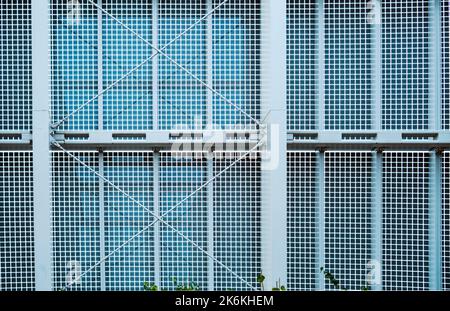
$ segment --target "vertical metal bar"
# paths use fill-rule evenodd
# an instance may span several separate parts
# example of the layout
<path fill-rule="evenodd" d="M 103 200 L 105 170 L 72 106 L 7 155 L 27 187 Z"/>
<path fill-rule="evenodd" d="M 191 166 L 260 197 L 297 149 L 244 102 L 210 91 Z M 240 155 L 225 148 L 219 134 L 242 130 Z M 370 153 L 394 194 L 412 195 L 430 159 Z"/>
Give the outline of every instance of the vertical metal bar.
<path fill-rule="evenodd" d="M 159 202 L 160 192 L 160 155 L 159 151 L 155 150 L 153 154 L 153 197 L 154 215 L 160 215 L 160 206 Z M 161 287 L 161 281 L 160 258 L 160 222 L 156 222 L 153 227 L 154 233 L 154 262 L 155 284 Z"/>
<path fill-rule="evenodd" d="M 212 17 L 212 15 L 209 15 L 206 21 L 207 23 L 206 32 L 206 84 L 213 86 L 212 61 L 213 36 Z M 207 93 L 206 109 L 207 129 L 212 129 L 213 119 L 213 93 L 208 90 Z M 206 0 L 206 12 L 210 12 L 212 9 L 212 0 Z"/>
<path fill-rule="evenodd" d="M 32 137 L 33 161 L 34 218 L 34 237 L 35 271 L 36 290 L 52 290 L 52 261 L 51 257 L 52 253 L 51 242 L 51 209 L 50 182 L 49 121 L 49 65 L 48 61 L 49 57 L 49 2 L 40 0 L 31 0 L 32 16 L 32 91 L 33 97 L 32 101 L 33 109 L 32 115 L 33 125 Z"/>
<path fill-rule="evenodd" d="M 319 269 L 322 267 L 326 268 L 325 265 L 325 186 L 325 161 L 324 152 L 321 151 L 317 153 L 317 160 L 318 165 L 317 170 L 317 194 L 318 198 L 317 215 L 317 253 L 318 267 L 317 286 L 318 290 L 325 290 L 325 279 Z"/>
<path fill-rule="evenodd" d="M 103 51 L 102 28 L 102 12 L 98 7 L 97 12 L 97 71 L 98 69 L 97 77 L 98 81 L 97 84 L 98 94 L 102 94 L 103 88 Z M 97 99 L 98 105 L 97 104 L 98 110 L 98 129 L 103 131 L 103 95 L 99 95 Z M 102 0 L 97 0 L 98 5 L 102 8 Z"/>
<path fill-rule="evenodd" d="M 156 55 L 152 60 L 152 116 L 153 130 L 159 130 L 159 85 L 158 81 L 159 69 L 158 63 L 159 55 Z M 159 33 L 158 28 L 158 15 L 159 11 L 158 0 L 152 0 L 152 44 L 155 48 L 159 46 L 158 33 Z"/>
<path fill-rule="evenodd" d="M 103 179 L 99 178 L 99 223 L 100 229 L 99 227 L 100 243 L 100 258 L 102 258 L 106 255 L 105 246 L 105 218 L 104 191 L 105 187 Z M 105 262 L 100 263 L 100 282 L 101 290 L 104 291 L 106 290 L 106 273 Z M 104 168 L 104 155 L 103 150 L 100 149 L 98 153 L 99 163 L 99 174 L 105 177 Z"/>
<path fill-rule="evenodd" d="M 378 131 L 381 129 L 382 115 L 382 32 L 381 25 L 382 13 L 380 0 L 372 0 L 371 2 L 373 6 L 372 11 L 373 16 L 368 16 L 372 25 L 372 75 L 371 79 L 372 95 L 372 129 Z"/>
<path fill-rule="evenodd" d="M 287 196 L 286 131 L 286 0 L 264 0 L 261 8 L 262 16 L 262 63 L 263 63 L 261 84 L 262 94 L 262 115 L 267 115 L 264 121 L 267 128 L 267 133 L 266 153 L 262 156 L 261 169 L 263 198 L 262 199 L 261 236 L 262 248 L 261 259 L 262 271 L 266 278 L 265 283 L 267 289 L 274 287 L 277 282 L 286 285 L 287 278 Z"/>
<path fill-rule="evenodd" d="M 213 183 L 209 183 L 207 187 L 207 224 L 208 232 L 207 245 L 207 249 L 210 254 L 214 254 L 214 212 Z M 210 258 L 208 258 L 208 290 L 213 292 L 214 288 L 214 261 Z M 213 153 L 209 153 L 207 161 L 207 180 L 213 179 Z"/>
<path fill-rule="evenodd" d="M 429 92 L 430 96 L 429 109 L 429 121 L 430 123 L 429 128 L 432 130 L 440 130 L 441 124 L 441 70 L 441 7 L 440 0 L 431 0 L 430 5 L 429 26 L 430 30 L 429 55 Z"/>
<path fill-rule="evenodd" d="M 317 3 L 317 37 L 318 47 L 317 70 L 317 90 L 318 94 L 317 103 L 318 107 L 317 112 L 318 113 L 317 118 L 318 122 L 317 129 L 320 131 L 325 129 L 325 23 L 324 0 L 319 0 L 315 3 Z"/>
<path fill-rule="evenodd" d="M 430 282 L 430 290 L 442 290 L 441 267 L 441 204 L 442 206 L 441 197 L 441 158 L 437 151 L 433 151 L 430 155 L 430 166 L 429 170 L 430 174 L 430 181 L 429 224 L 429 242 L 430 256 L 429 260 Z"/>
<path fill-rule="evenodd" d="M 381 269 L 382 257 L 382 242 L 383 244 L 382 236 L 382 153 L 377 151 L 373 152 L 372 175 L 373 173 L 372 182 L 372 247 L 372 263 L 371 268 L 374 270 L 370 271 L 373 278 L 370 285 L 373 290 L 382 291 L 382 273 Z"/>

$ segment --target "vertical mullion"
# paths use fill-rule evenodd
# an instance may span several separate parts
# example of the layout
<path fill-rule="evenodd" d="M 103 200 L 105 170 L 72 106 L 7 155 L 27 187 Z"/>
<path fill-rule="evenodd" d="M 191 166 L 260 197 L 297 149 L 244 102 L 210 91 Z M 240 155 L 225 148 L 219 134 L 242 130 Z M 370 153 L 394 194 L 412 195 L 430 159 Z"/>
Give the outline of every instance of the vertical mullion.
<path fill-rule="evenodd" d="M 318 91 L 317 103 L 318 107 L 317 108 L 318 116 L 317 114 L 318 122 L 317 128 L 320 132 L 325 129 L 324 118 L 325 120 L 325 19 L 324 4 L 324 0 L 317 0 L 317 33 L 318 37 L 317 40 L 318 44 L 317 75 L 317 93 Z"/>
<path fill-rule="evenodd" d="M 32 20 L 31 24 L 32 30 L 32 100 L 33 110 L 32 114 L 33 130 L 32 136 L 33 162 L 33 180 L 34 202 L 34 238 L 36 290 L 52 290 L 52 275 L 51 220 L 50 176 L 49 127 L 50 123 L 49 114 L 49 65 L 47 61 L 49 53 L 49 1 L 36 0 L 32 0 L 31 4 L 32 14 Z"/>
<path fill-rule="evenodd" d="M 430 279 L 429 290 L 442 290 L 441 273 L 441 199 L 441 158 L 437 151 L 430 152 L 430 186 L 429 221 L 429 241 L 430 255 L 429 259 Z"/>
<path fill-rule="evenodd" d="M 214 254 L 214 196 L 213 181 L 207 185 L 207 245 L 207 249 L 210 254 Z M 208 257 L 208 273 L 207 288 L 210 292 L 214 290 L 214 261 Z M 207 160 L 207 180 L 211 180 L 213 177 L 213 154 L 209 152 Z"/>
<path fill-rule="evenodd" d="M 104 179 L 99 178 L 99 223 L 100 229 L 99 227 L 100 249 L 100 258 L 102 258 L 106 255 L 105 248 L 105 210 L 104 205 L 105 194 L 104 189 L 105 191 Z M 100 265 L 100 287 L 103 292 L 106 288 L 106 275 L 105 262 L 103 261 Z M 104 155 L 103 150 L 100 149 L 98 155 L 99 174 L 102 176 L 105 176 L 104 171 Z"/>
<path fill-rule="evenodd" d="M 377 151 L 373 153 L 372 173 L 373 171 L 372 184 L 373 189 L 372 194 L 372 241 L 372 256 L 374 273 L 379 273 L 379 283 L 371 283 L 372 290 L 373 289 L 378 291 L 382 290 L 381 268 L 382 258 L 382 245 L 383 241 L 382 236 L 382 153 Z M 376 270 L 380 267 L 380 271 Z"/>
<path fill-rule="evenodd" d="M 374 14 L 372 22 L 372 75 L 371 80 L 372 94 L 372 129 L 378 131 L 381 129 L 382 100 L 382 41 L 381 18 L 382 20 L 381 11 L 381 5 L 380 0 L 373 0 L 372 14 Z"/>
<path fill-rule="evenodd" d="M 317 286 L 318 290 L 325 290 L 325 282 L 324 278 L 319 269 L 320 267 L 324 267 L 325 261 L 325 186 L 325 159 L 324 152 L 321 151 L 317 153 L 317 194 L 318 198 L 317 215 L 317 232 L 318 236 L 317 251 L 318 269 Z"/>
<path fill-rule="evenodd" d="M 158 87 L 158 81 L 159 69 L 158 64 L 159 54 L 152 58 L 152 114 L 153 130 L 159 130 L 159 114 Z M 152 0 L 152 45 L 157 48 L 159 47 L 158 32 L 158 15 L 159 11 L 158 0 Z"/>
<path fill-rule="evenodd" d="M 440 0 L 431 0 L 430 5 L 429 26 L 431 38 L 429 42 L 430 46 L 429 51 L 430 55 L 429 59 L 430 63 L 429 68 L 429 89 L 430 94 L 429 115 L 429 128 L 432 130 L 440 130 L 441 120 L 441 43 L 441 15 Z"/>
<path fill-rule="evenodd" d="M 154 214 L 159 216 L 160 214 L 159 196 L 160 188 L 160 155 L 159 151 L 155 150 L 153 154 L 153 198 Z M 158 220 L 153 226 L 154 234 L 154 267 L 155 271 L 154 272 L 155 278 L 154 282 L 157 286 L 161 287 L 160 259 L 160 224 Z"/>
<path fill-rule="evenodd" d="M 213 39 L 212 15 L 209 15 L 206 21 L 207 22 L 206 33 L 206 83 L 211 86 L 213 86 L 212 61 Z M 207 100 L 206 104 L 207 110 L 206 108 L 207 117 L 206 115 L 207 123 L 207 129 L 212 129 L 213 119 L 213 95 L 211 91 L 207 90 Z M 210 12 L 212 9 L 212 0 L 206 0 L 206 12 Z"/>
<path fill-rule="evenodd" d="M 98 81 L 97 82 L 97 91 L 99 95 L 102 92 L 103 88 L 103 56 L 102 25 L 102 12 L 100 8 L 98 8 L 97 11 L 97 70 L 98 68 L 97 77 Z M 100 95 L 97 100 L 98 102 L 98 129 L 101 130 L 103 129 L 103 95 Z M 102 7 L 102 0 L 96 0 L 99 7 Z"/>

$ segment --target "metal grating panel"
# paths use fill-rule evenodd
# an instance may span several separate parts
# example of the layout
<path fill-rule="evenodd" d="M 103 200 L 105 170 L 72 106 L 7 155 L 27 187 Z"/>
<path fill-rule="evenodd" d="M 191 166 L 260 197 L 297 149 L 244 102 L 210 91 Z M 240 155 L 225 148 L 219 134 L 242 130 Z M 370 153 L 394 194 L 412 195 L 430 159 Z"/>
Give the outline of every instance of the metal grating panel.
<path fill-rule="evenodd" d="M 445 290 L 450 290 L 450 152 L 444 152 L 442 158 L 442 177 L 441 181 L 442 189 L 442 232 L 442 287 Z"/>
<path fill-rule="evenodd" d="M 383 159 L 383 267 L 382 272 L 383 286 L 384 290 L 425 290 L 429 288 L 429 181 L 430 154 L 426 152 L 412 152 L 383 152 Z"/>
<path fill-rule="evenodd" d="M 260 108 L 260 7 L 259 1 L 251 0 L 240 0 L 228 2 L 214 13 L 212 20 L 212 65 L 213 87 L 233 103 L 253 117 L 259 120 Z M 213 94 L 213 123 L 222 128 L 254 128 L 254 122 L 234 107 L 217 96 Z M 212 0 L 213 8 L 220 4 L 224 0 Z"/>
<path fill-rule="evenodd" d="M 317 70 L 316 60 L 318 51 L 317 44 L 317 18 L 316 1 L 312 0 L 305 1 L 287 0 L 287 107 L 287 126 L 288 130 L 311 130 L 316 129 L 317 109 L 317 92 L 316 88 Z"/>
<path fill-rule="evenodd" d="M 382 128 L 387 130 L 428 129 L 429 117 L 429 16 L 429 0 L 394 0 L 392 1 L 382 1 L 382 113 Z"/>
<path fill-rule="evenodd" d="M 31 88 L 31 0 L 2 2 L 0 5 L 0 96 L 0 130 L 31 130 L 31 105 L 32 99 Z"/>
<path fill-rule="evenodd" d="M 187 285 L 194 283 L 201 289 L 207 289 L 207 257 L 194 246 L 162 223 L 160 227 L 161 268 L 161 288 L 173 290 L 176 285 Z M 205 153 L 167 152 L 161 152 L 160 161 L 160 210 L 163 215 L 206 181 L 207 171 Z M 207 244 L 207 189 L 203 189 L 166 215 L 164 219 L 189 238 L 206 250 Z"/>
<path fill-rule="evenodd" d="M 317 264 L 317 213 L 317 195 L 316 191 L 317 187 L 317 157 L 316 152 L 301 152 L 293 151 L 287 153 L 287 232 L 288 239 L 287 258 L 288 267 L 287 286 L 288 290 L 316 290 Z"/>
<path fill-rule="evenodd" d="M 1 151 L 0 156 L 0 264 L 0 290 L 34 290 L 35 286 L 34 251 L 33 196 L 32 171 L 32 152 L 9 152 Z"/>
<path fill-rule="evenodd" d="M 442 104 L 441 111 L 441 127 L 446 130 L 450 130 L 450 2 L 447 0 L 441 0 L 441 47 L 442 45 L 441 54 L 441 100 Z"/>
<path fill-rule="evenodd" d="M 86 0 L 82 1 L 73 1 L 51 0 L 50 9 L 50 19 L 51 37 L 50 41 L 51 65 L 51 102 L 52 122 L 57 122 L 95 96 L 98 92 L 98 81 L 97 46 L 98 42 L 97 31 L 97 9 Z M 98 128 L 98 100 L 94 100 L 63 123 L 60 129 L 73 130 L 90 130 Z"/>
<path fill-rule="evenodd" d="M 111 130 L 145 130 L 152 129 L 152 61 L 150 60 L 124 80 L 107 92 L 104 96 L 103 124 L 105 129 Z M 103 82 L 104 88 L 112 84 L 151 56 L 156 51 L 146 43 L 135 36 L 106 14 L 102 13 L 103 23 L 102 28 L 103 60 Z M 140 3 L 129 0 L 123 1 L 104 1 L 103 7 L 105 10 L 148 41 L 152 43 L 152 4 L 146 2 Z"/>
<path fill-rule="evenodd" d="M 213 191 L 214 195 L 214 255 L 223 263 L 253 286 L 257 287 L 257 276 L 261 271 L 261 171 L 261 162 L 256 152 L 243 159 L 220 176 L 214 183 Z M 214 267 L 214 290 L 250 290 L 247 285 L 215 262 Z M 213 171 L 215 175 L 229 165 L 242 154 L 229 152 L 221 153 L 215 151 L 214 156 Z"/>
<path fill-rule="evenodd" d="M 324 4 L 325 20 L 325 129 L 332 130 L 363 130 L 370 129 L 372 124 L 371 115 L 372 110 L 371 99 L 371 24 L 368 20 L 367 0 L 356 1 L 352 0 L 326 0 Z"/>
<path fill-rule="evenodd" d="M 189 75 L 178 67 L 165 57 L 158 55 L 159 74 L 158 78 L 159 90 L 159 129 L 187 128 L 200 129 L 206 124 L 206 89 Z M 159 2 L 158 26 L 159 42 L 161 48 L 206 14 L 206 8 L 204 1 L 198 0 L 183 2 L 172 0 Z M 206 81 L 206 25 L 204 20 L 164 50 L 167 54 L 203 81 Z"/>
<path fill-rule="evenodd" d="M 100 260 L 100 221 L 99 188 L 98 177 L 63 152 L 53 151 L 52 155 L 52 223 L 53 251 L 52 255 L 53 263 L 53 289 L 60 289 L 76 278 L 79 273 L 85 271 Z M 72 286 L 68 290 L 100 290 L 100 267 L 97 267 Z M 98 171 L 98 157 L 97 152 L 75 152 L 74 155 L 94 170 Z"/>
<path fill-rule="evenodd" d="M 154 283 L 154 254 L 153 231 L 151 227 L 113 255 L 105 262 L 106 290 L 139 290 L 143 288 L 144 282 Z M 104 174 L 106 178 L 144 206 L 153 211 L 153 185 L 152 152 L 104 152 Z M 105 183 L 104 194 L 104 218 L 105 254 L 109 254 L 137 232 L 152 222 L 154 218 L 147 210 L 133 202 L 122 193 Z"/>
<path fill-rule="evenodd" d="M 355 290 L 361 290 L 366 284 L 367 265 L 371 258 L 371 213 L 372 191 L 372 152 L 345 152 L 325 152 L 325 268 L 332 273 L 344 288 Z M 332 285 L 327 282 L 326 289 L 333 289 Z"/>

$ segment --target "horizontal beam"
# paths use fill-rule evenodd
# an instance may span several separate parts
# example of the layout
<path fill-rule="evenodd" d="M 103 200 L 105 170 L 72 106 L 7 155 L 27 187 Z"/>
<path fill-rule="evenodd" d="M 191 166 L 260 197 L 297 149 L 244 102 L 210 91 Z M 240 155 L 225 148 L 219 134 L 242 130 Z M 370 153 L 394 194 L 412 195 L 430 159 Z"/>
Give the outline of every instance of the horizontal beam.
<path fill-rule="evenodd" d="M 431 148 L 435 147 L 450 148 L 450 132 L 446 131 L 355 131 L 290 131 L 288 134 L 288 146 L 293 147 L 325 147 L 333 148 L 337 146 L 347 147 L 358 146 L 374 148 L 378 147 L 383 148 L 397 147 L 398 148 L 421 147 Z"/>

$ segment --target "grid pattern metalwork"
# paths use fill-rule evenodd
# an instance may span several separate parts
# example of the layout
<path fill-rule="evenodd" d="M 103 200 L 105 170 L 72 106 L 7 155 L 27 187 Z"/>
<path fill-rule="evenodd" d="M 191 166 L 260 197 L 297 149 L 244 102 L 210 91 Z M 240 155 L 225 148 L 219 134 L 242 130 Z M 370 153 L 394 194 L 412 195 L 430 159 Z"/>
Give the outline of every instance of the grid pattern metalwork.
<path fill-rule="evenodd" d="M 152 96 L 153 92 L 152 83 L 152 61 L 150 60 L 124 80 L 103 95 L 103 125 L 105 130 L 152 130 Z M 103 66 L 103 89 L 119 79 L 152 55 L 157 52 L 146 43 L 124 28 L 109 16 L 102 12 L 102 30 Z M 152 43 L 152 4 L 147 2 L 123 1 L 104 1 L 102 8 L 148 41 Z"/>
<path fill-rule="evenodd" d="M 287 234 L 288 239 L 287 256 L 288 271 L 287 278 L 287 288 L 290 290 L 316 290 L 317 266 L 317 238 L 318 234 L 317 221 L 317 208 L 318 204 L 317 197 L 317 153 L 308 151 L 288 151 L 287 156 Z"/>
<path fill-rule="evenodd" d="M 105 262 L 106 290 L 142 290 L 144 282 L 154 283 L 154 251 L 153 230 L 150 228 L 113 255 Z M 153 211 L 153 179 L 152 152 L 126 152 L 113 151 L 104 153 L 104 176 L 113 183 L 143 205 Z M 109 254 L 125 241 L 154 220 L 153 216 L 146 210 L 139 206 L 114 188 L 105 183 L 104 194 L 104 218 L 105 254 Z"/>
<path fill-rule="evenodd" d="M 31 0 L 4 3 L 0 4 L 0 70 L 1 74 L 0 79 L 0 130 L 31 130 L 31 87 L 32 83 L 31 78 Z"/>
<path fill-rule="evenodd" d="M 360 290 L 366 286 L 367 265 L 371 257 L 371 235 L 372 182 L 372 152 L 328 151 L 324 155 L 325 180 L 325 268 L 334 275 L 342 287 L 353 290 Z M 333 285 L 327 282 L 326 289 L 332 289 Z"/>
<path fill-rule="evenodd" d="M 425 290 L 429 288 L 429 216 L 430 152 L 399 151 L 383 152 L 383 239 L 382 243 L 383 263 L 382 274 L 383 286 L 384 290 Z"/>
<path fill-rule="evenodd" d="M 382 1 L 382 129 L 389 130 L 424 130 L 429 128 L 429 19 L 430 0 L 395 0 L 393 1 Z"/>
<path fill-rule="evenodd" d="M 53 288 L 61 289 L 74 279 L 80 272 L 85 271 L 100 260 L 100 216 L 100 197 L 98 177 L 63 152 L 59 151 L 52 151 L 52 170 L 51 174 L 52 182 L 52 230 L 53 248 L 52 252 L 53 268 Z M 66 289 L 70 290 L 101 290 L 100 266 L 98 266 L 80 280 Z M 99 171 L 98 152 L 73 152 L 74 155 L 94 170 Z"/>
<path fill-rule="evenodd" d="M 442 105 L 441 110 L 441 128 L 446 130 L 450 130 L 450 1 L 442 0 L 441 3 L 441 69 L 441 101 Z"/>
<path fill-rule="evenodd" d="M 372 112 L 371 97 L 371 25 L 368 21 L 367 1 L 341 0 L 337 1 L 327 0 L 324 3 L 325 27 L 325 129 L 332 130 L 366 130 L 371 128 L 372 121 L 371 116 Z"/>
<path fill-rule="evenodd" d="M 34 231 L 33 214 L 32 153 L 25 151 L 0 151 L 0 255 L 0 290 L 34 290 L 35 286 L 34 265 Z"/>
<path fill-rule="evenodd" d="M 97 9 L 86 1 L 72 1 L 50 0 L 50 32 L 51 102 L 52 122 L 57 122 L 95 96 L 98 92 L 98 32 Z M 61 125 L 60 129 L 69 130 L 91 130 L 98 129 L 98 99 L 96 99 L 71 117 Z"/>
<path fill-rule="evenodd" d="M 318 51 L 317 42 L 317 10 L 315 0 L 301 1 L 291 0 L 287 0 L 287 47 L 286 51 L 287 55 L 287 130 L 311 130 L 316 129 L 317 109 L 317 92 L 316 88 L 317 72 L 317 55 Z"/>
<path fill-rule="evenodd" d="M 241 0 L 228 2 L 212 15 L 212 71 L 213 87 L 225 97 L 254 118 L 259 120 L 260 110 L 260 7 L 259 1 L 251 0 Z M 256 125 L 247 117 L 234 107 L 214 94 L 213 99 L 213 122 L 216 127 L 227 128 L 252 128 Z M 213 0 L 211 6 L 215 7 L 224 0 Z"/>
<path fill-rule="evenodd" d="M 176 128 L 189 129 L 202 129 L 206 123 L 206 88 L 200 84 L 165 57 L 160 55 L 158 59 L 158 77 L 159 125 L 159 129 L 172 129 Z M 159 2 L 158 21 L 158 43 L 161 48 L 207 13 L 204 1 L 200 0 L 185 2 L 173 0 Z M 207 73 L 206 66 L 206 25 L 203 21 L 165 49 L 163 51 L 203 81 L 205 81 Z"/>
<path fill-rule="evenodd" d="M 160 224 L 161 280 L 161 288 L 172 290 L 178 285 L 185 286 L 194 284 L 203 290 L 207 288 L 207 257 L 194 246 L 163 224 Z M 160 156 L 160 213 L 164 214 L 204 183 L 207 177 L 206 154 L 202 152 L 189 153 L 180 151 L 181 152 L 161 151 Z M 204 249 L 207 249 L 208 228 L 207 223 L 207 189 L 202 189 L 164 217 L 165 220 Z"/>
<path fill-rule="evenodd" d="M 442 238 L 442 288 L 445 290 L 450 290 L 450 152 L 444 152 L 442 156 L 442 160 L 441 164 L 442 170 L 441 189 L 442 203 L 442 224 L 441 228 L 442 232 L 441 236 Z"/>
<path fill-rule="evenodd" d="M 214 256 L 257 289 L 257 276 L 261 271 L 261 169 L 261 161 L 257 153 L 251 153 L 222 174 L 214 183 L 213 187 L 214 207 L 213 217 L 214 243 Z M 248 286 L 227 271 L 215 262 L 214 267 L 214 290 L 249 290 Z M 239 152 L 214 152 L 213 173 L 215 175 L 229 165 L 236 159 L 243 155 Z"/>

